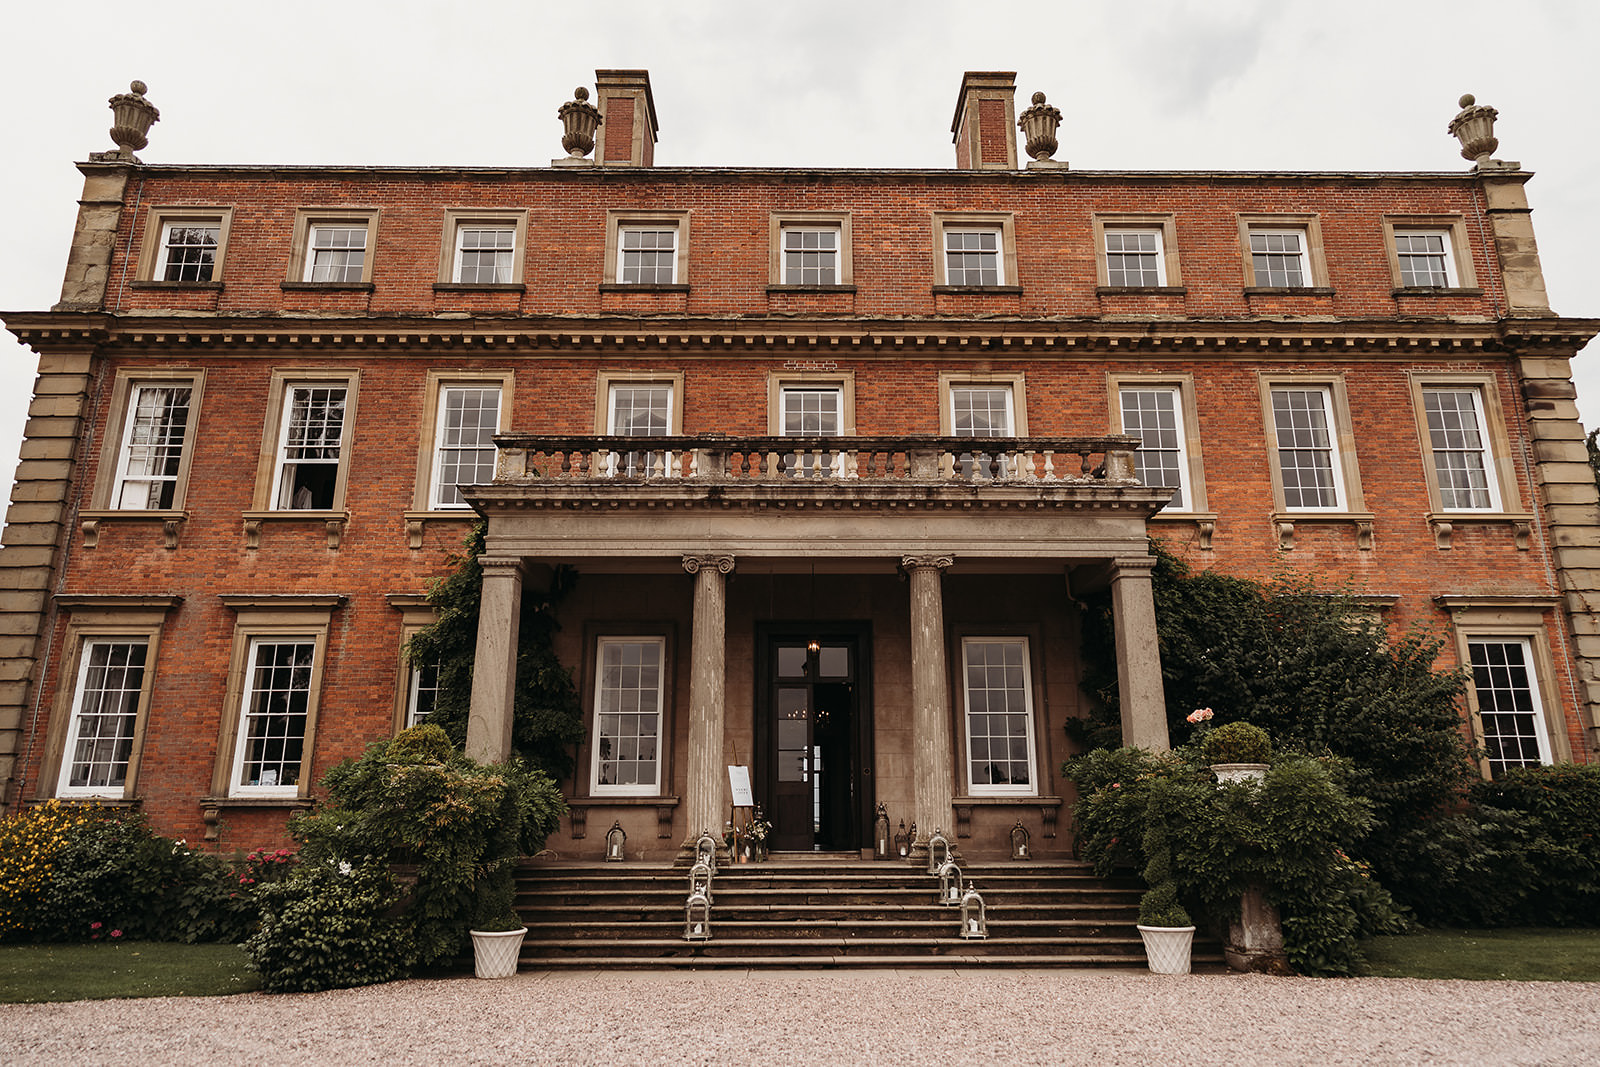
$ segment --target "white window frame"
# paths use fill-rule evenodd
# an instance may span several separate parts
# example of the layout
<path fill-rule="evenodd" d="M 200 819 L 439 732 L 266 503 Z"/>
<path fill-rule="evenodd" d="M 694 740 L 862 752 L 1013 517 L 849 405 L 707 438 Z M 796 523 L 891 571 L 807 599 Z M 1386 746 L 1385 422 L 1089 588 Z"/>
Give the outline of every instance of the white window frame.
<path fill-rule="evenodd" d="M 316 711 L 316 694 L 319 687 L 323 642 L 317 633 L 255 634 L 247 637 L 243 666 L 228 794 L 233 797 L 298 797 L 309 773 L 313 727 Z M 293 783 L 246 783 L 243 779 L 247 764 L 246 757 L 251 739 L 252 704 L 257 691 L 257 660 L 261 649 L 267 646 L 309 646 L 312 660 L 305 668 L 307 681 L 303 690 L 298 687 L 288 692 L 304 692 L 304 709 L 300 716 L 303 720 L 300 737 L 300 757 Z M 291 666 L 290 671 L 300 670 L 299 666 Z"/>
<path fill-rule="evenodd" d="M 1017 425 L 1015 386 L 1009 381 L 992 381 L 963 380 L 951 382 L 948 391 L 948 413 L 951 427 L 950 436 L 970 437 L 976 440 L 984 440 L 996 438 L 1010 438 L 1018 436 Z M 1005 398 L 1005 410 L 1006 426 L 1004 432 L 976 433 L 971 429 L 962 429 L 959 425 L 960 417 L 957 401 L 958 394 L 978 391 L 1001 392 Z"/>
<path fill-rule="evenodd" d="M 608 635 L 596 637 L 590 728 L 591 752 L 589 775 L 591 796 L 658 796 L 662 794 L 665 765 L 667 676 L 666 639 L 661 634 Z M 656 652 L 655 719 L 654 783 L 601 783 L 602 756 L 600 738 L 606 651 L 608 647 L 628 644 L 653 646 Z M 608 714 L 652 714 L 645 712 L 618 712 Z"/>
<path fill-rule="evenodd" d="M 125 796 L 137 765 L 137 749 L 141 736 L 141 719 L 145 715 L 154 667 L 155 642 L 150 636 L 135 634 L 101 635 L 84 635 L 78 646 L 78 667 L 55 795 L 65 798 L 121 799 Z M 127 734 L 116 738 L 115 743 L 126 745 L 127 755 L 121 761 L 122 777 L 118 783 L 71 785 L 84 718 L 84 704 L 95 647 L 117 645 L 143 647 L 143 662 L 139 667 L 138 685 L 132 689 L 122 688 L 119 692 L 131 695 L 131 706 L 119 714 L 129 720 Z M 115 766 L 118 760 L 94 760 L 91 765 Z"/>
<path fill-rule="evenodd" d="M 1332 389 L 1327 384 L 1275 382 L 1269 386 L 1267 398 L 1268 408 L 1271 415 L 1270 429 L 1275 471 L 1279 472 L 1278 490 L 1282 497 L 1283 507 L 1286 512 L 1339 513 L 1350 510 L 1348 489 L 1345 478 L 1344 458 L 1341 449 L 1341 426 Z M 1284 474 L 1283 453 L 1287 452 L 1325 453 L 1334 495 L 1334 503 L 1311 505 L 1289 502 L 1289 489 Z M 1281 392 L 1312 394 L 1320 398 L 1327 443 L 1325 448 L 1312 446 L 1300 447 L 1292 443 L 1287 447 L 1282 443 L 1284 429 L 1295 431 L 1296 427 L 1281 427 L 1278 421 L 1277 395 Z"/>
<path fill-rule="evenodd" d="M 438 690 L 438 664 L 408 664 L 407 692 L 404 728 L 409 728 L 424 722 L 436 705 Z M 424 693 L 431 695 L 428 712 L 419 711 Z"/>
<path fill-rule="evenodd" d="M 379 210 L 375 208 L 345 207 L 315 207 L 296 209 L 294 238 L 291 247 L 287 287 L 363 288 L 371 285 L 377 241 Z M 319 234 L 333 230 L 362 231 L 361 259 L 359 269 L 352 273 L 347 262 L 342 268 L 338 279 L 315 280 Z M 352 252 L 353 248 L 324 248 L 331 252 Z"/>
<path fill-rule="evenodd" d="M 273 455 L 273 472 L 269 500 L 270 510 L 282 512 L 334 510 L 341 506 L 344 468 L 348 455 L 348 445 L 353 385 L 342 380 L 297 380 L 285 381 L 281 395 L 282 401 L 277 442 Z M 286 453 L 290 447 L 289 434 L 293 419 L 295 391 L 302 390 L 339 390 L 343 392 L 337 457 L 330 463 L 327 459 L 289 461 Z M 302 464 L 333 467 L 333 484 L 332 497 L 327 507 L 300 508 L 282 501 L 287 467 Z"/>
<path fill-rule="evenodd" d="M 987 225 L 964 225 L 948 224 L 943 229 L 942 257 L 944 284 L 968 288 L 997 288 L 1009 285 L 1004 252 L 1004 235 L 1000 227 Z M 982 262 L 976 269 L 981 274 L 989 269 L 987 262 L 992 259 L 995 276 L 994 281 L 973 281 L 952 279 L 951 255 L 963 256 L 974 255 L 981 257 Z M 953 239 L 967 236 L 990 237 L 994 243 L 994 249 L 951 248 Z M 975 269 L 963 267 L 963 272 Z"/>
<path fill-rule="evenodd" d="M 310 223 L 308 227 L 306 252 L 302 282 L 339 286 L 357 284 L 366 280 L 370 236 L 369 227 L 363 222 L 327 221 Z M 335 233 L 361 234 L 361 243 L 358 249 L 355 245 L 338 245 L 331 243 L 331 238 L 325 244 L 322 235 Z M 337 270 L 339 277 L 316 277 L 319 267 L 325 266 L 331 271 Z M 327 253 L 331 259 L 342 259 L 341 262 L 318 263 L 319 253 Z M 360 260 L 351 264 L 350 256 L 359 250 Z"/>
<path fill-rule="evenodd" d="M 183 501 L 199 395 L 199 384 L 196 380 L 175 378 L 164 380 L 135 380 L 128 383 L 114 477 L 107 503 L 111 509 L 121 511 L 168 511 L 180 509 Z M 139 410 L 141 398 L 146 390 L 187 390 L 189 394 L 185 404 L 185 416 L 182 431 L 174 441 L 137 443 L 134 438 L 140 429 Z M 150 485 L 161 483 L 170 486 L 171 499 L 163 503 L 134 505 L 124 503 L 125 493 L 136 484 Z M 162 473 L 135 474 L 130 472 L 135 447 L 149 449 L 152 453 L 167 449 Z"/>
<path fill-rule="evenodd" d="M 653 286 L 678 284 L 679 231 L 677 226 L 664 223 L 626 223 L 618 225 L 617 268 L 617 282 L 624 285 Z M 668 277 L 664 280 L 659 277 L 660 263 L 655 263 L 650 269 L 654 276 L 648 280 L 639 277 L 629 278 L 630 267 L 626 259 L 630 253 L 641 254 L 648 253 L 653 257 L 667 256 L 670 268 Z M 656 247 L 651 249 L 628 247 L 630 236 L 646 233 L 671 235 L 671 244 L 669 248 Z M 641 264 L 631 269 L 644 270 Z"/>
<path fill-rule="evenodd" d="M 162 220 L 159 241 L 159 252 L 153 275 L 155 281 L 198 284 L 215 281 L 220 268 L 224 228 L 222 220 L 217 217 L 185 220 L 174 219 Z M 187 265 L 180 260 L 176 265 L 172 260 L 174 230 L 203 229 L 213 231 L 210 245 L 183 245 L 177 247 L 205 249 L 209 247 L 211 257 L 209 263 L 196 265 L 203 269 L 204 277 L 184 278 L 168 278 L 168 273 L 175 266 L 182 272 Z"/>
<path fill-rule="evenodd" d="M 514 283 L 518 247 L 518 229 L 515 223 L 506 221 L 478 221 L 465 220 L 457 222 L 455 230 L 455 246 L 453 255 L 452 282 L 458 284 L 487 285 L 505 285 Z M 467 233 L 493 233 L 507 240 L 505 247 L 477 248 L 470 250 L 476 254 L 492 253 L 496 259 L 492 268 L 494 275 L 489 281 L 476 277 L 469 281 L 464 279 Z M 476 270 L 481 272 L 482 266 L 477 266 Z"/>
<path fill-rule="evenodd" d="M 672 436 L 680 432 L 681 417 L 678 411 L 678 400 L 681 387 L 681 380 L 613 378 L 603 382 L 605 403 L 605 433 L 610 436 L 638 437 L 641 441 L 653 436 Z M 667 397 L 666 430 L 662 435 L 627 433 L 617 425 L 617 392 L 623 389 L 665 389 Z M 630 477 L 636 476 L 636 465 L 641 462 L 648 462 L 653 473 L 658 467 L 667 477 L 675 476 L 675 454 L 671 452 L 643 450 L 626 452 L 614 452 L 608 455 L 606 477 L 616 477 L 620 472 Z"/>
<path fill-rule="evenodd" d="M 962 739 L 963 779 L 970 796 L 1039 796 L 1039 761 L 1036 735 L 1030 641 L 1027 636 L 1007 635 L 974 635 L 961 638 Z M 976 781 L 973 771 L 973 722 L 970 649 L 979 644 L 1020 645 L 1027 767 L 1029 780 L 1026 784 L 997 784 Z M 1000 714 L 1013 714 L 1009 710 Z"/>
<path fill-rule="evenodd" d="M 1261 288 L 1290 289 L 1313 288 L 1314 283 L 1310 265 L 1309 238 L 1305 229 L 1297 227 L 1251 227 L 1248 236 L 1251 259 L 1251 269 L 1254 287 Z M 1300 279 L 1298 284 L 1288 283 L 1287 278 L 1281 283 L 1272 281 L 1270 274 L 1264 279 L 1261 271 L 1256 269 L 1256 255 L 1283 256 L 1286 262 L 1292 257 L 1297 262 Z M 1284 250 L 1256 249 L 1256 238 L 1293 237 L 1298 245 L 1298 250 L 1295 254 Z"/>
<path fill-rule="evenodd" d="M 233 208 L 187 205 L 151 207 L 144 226 L 136 284 L 151 284 L 173 286 L 220 286 L 225 262 Z M 168 281 L 166 275 L 170 264 L 172 230 L 191 227 L 214 228 L 217 232 L 209 272 L 206 278 L 183 279 Z"/>
<path fill-rule="evenodd" d="M 823 382 L 813 383 L 792 382 L 779 385 L 778 425 L 780 436 L 801 438 L 841 436 L 845 425 L 845 390 L 841 384 Z M 803 395 L 831 396 L 834 401 L 833 413 L 835 425 L 831 431 L 808 431 L 803 425 L 797 430 L 791 431 L 789 424 L 789 397 Z M 788 454 L 784 463 L 789 475 L 802 477 L 823 475 L 842 476 L 845 469 L 845 457 L 843 452 L 834 451 L 832 455 L 819 457 L 805 452 Z M 803 409 L 799 414 L 803 420 L 805 413 Z"/>
<path fill-rule="evenodd" d="M 428 507 L 432 510 L 459 510 L 471 508 L 456 489 L 460 482 L 444 480 L 444 467 L 447 448 L 464 453 L 470 451 L 488 454 L 488 480 L 493 481 L 497 452 L 491 437 L 500 432 L 504 421 L 504 390 L 499 381 L 484 380 L 475 382 L 442 382 L 438 388 Z M 480 443 L 469 449 L 459 445 L 447 446 L 447 437 L 452 432 L 450 399 L 452 394 L 493 392 L 496 398 L 496 420 L 487 445 Z M 483 463 L 474 464 L 474 470 L 481 470 Z M 453 495 L 455 500 L 447 499 Z"/>
<path fill-rule="evenodd" d="M 1175 454 L 1178 483 L 1175 492 L 1179 499 L 1167 503 L 1163 509 L 1175 512 L 1190 513 L 1199 510 L 1194 489 L 1189 448 L 1190 431 L 1183 387 L 1176 384 L 1123 381 L 1116 386 L 1118 417 L 1122 432 L 1139 436 L 1142 443 L 1135 453 L 1135 463 L 1142 483 L 1152 485 L 1145 477 L 1145 468 L 1140 455 L 1155 452 Z M 1175 447 L 1149 445 L 1142 426 L 1136 429 L 1129 429 L 1127 399 L 1130 394 L 1149 394 L 1169 397 L 1174 423 L 1172 429 L 1175 439 Z"/>
<path fill-rule="evenodd" d="M 1103 229 L 1101 253 L 1104 258 L 1106 275 L 1106 286 L 1115 288 L 1155 288 L 1168 286 L 1163 228 L 1159 227 L 1118 225 L 1108 225 Z M 1111 260 L 1112 256 L 1130 256 L 1149 257 L 1153 261 L 1156 278 L 1153 282 L 1141 280 L 1136 283 L 1115 280 Z M 1110 247 L 1114 238 L 1121 241 L 1129 237 L 1152 238 L 1154 248 L 1129 251 L 1125 248 L 1114 250 Z"/>
<path fill-rule="evenodd" d="M 1399 286 L 1406 288 L 1459 288 L 1460 284 L 1457 270 L 1451 230 L 1421 227 L 1395 227 L 1391 232 L 1400 277 Z M 1445 280 L 1441 283 L 1432 282 L 1422 283 L 1405 280 L 1405 262 L 1408 257 L 1438 258 Z M 1438 252 L 1427 251 L 1415 252 L 1402 249 L 1401 243 L 1416 238 L 1437 238 L 1442 245 Z"/>
<path fill-rule="evenodd" d="M 1419 384 L 1423 410 L 1419 412 L 1426 435 L 1424 440 L 1425 460 L 1430 465 L 1440 511 L 1467 513 L 1477 512 L 1500 513 L 1504 508 L 1501 491 L 1493 428 L 1487 414 L 1482 387 L 1469 384 L 1455 384 L 1425 381 Z M 1439 393 L 1470 397 L 1470 408 L 1479 442 L 1477 449 L 1465 447 L 1448 447 L 1446 452 L 1468 456 L 1475 455 L 1484 481 L 1484 491 L 1488 501 L 1482 505 L 1453 505 L 1447 502 L 1447 493 L 1460 492 L 1445 485 L 1445 471 L 1441 470 L 1438 443 L 1433 434 L 1450 431 L 1443 428 L 1435 430 L 1428 400 Z"/>
<path fill-rule="evenodd" d="M 842 284 L 842 229 L 836 225 L 807 225 L 792 223 L 781 226 L 779 251 L 782 273 L 782 284 L 787 285 L 819 287 L 833 287 Z M 802 245 L 807 235 L 822 235 L 832 240 L 832 248 L 807 248 Z M 828 280 L 806 281 L 805 276 L 806 271 L 831 272 L 832 277 Z M 789 259 L 791 253 L 799 255 L 803 261 L 797 271 L 792 271 Z M 820 265 L 807 267 L 805 262 L 808 257 L 814 257 Z M 790 238 L 800 239 L 802 247 L 790 248 Z"/>
<path fill-rule="evenodd" d="M 1471 679 L 1471 690 L 1478 737 L 1485 747 L 1484 768 L 1494 777 L 1512 767 L 1547 765 L 1554 761 L 1544 699 L 1541 689 L 1535 644 L 1528 636 L 1475 634 L 1466 638 L 1467 669 Z M 1532 733 L 1497 734 L 1496 738 L 1504 737 L 1533 742 L 1537 750 L 1537 759 L 1531 762 L 1524 757 L 1514 761 L 1489 755 L 1490 737 L 1484 721 L 1484 692 L 1480 685 L 1480 668 L 1476 661 L 1475 650 L 1489 645 L 1520 648 L 1523 663 L 1518 665 L 1525 674 L 1526 688 L 1531 706 L 1526 712 L 1488 712 L 1492 715 L 1531 716 Z"/>

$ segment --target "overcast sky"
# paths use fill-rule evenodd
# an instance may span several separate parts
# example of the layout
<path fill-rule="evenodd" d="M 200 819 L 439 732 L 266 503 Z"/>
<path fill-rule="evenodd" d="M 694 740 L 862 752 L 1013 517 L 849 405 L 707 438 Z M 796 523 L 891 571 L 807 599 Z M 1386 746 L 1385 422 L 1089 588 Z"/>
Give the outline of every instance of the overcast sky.
<path fill-rule="evenodd" d="M 14 6 L 5 19 L 7 103 L 0 111 L 0 310 L 47 310 L 57 299 L 83 179 L 71 164 L 111 145 L 106 99 L 139 77 L 162 115 L 141 158 L 149 164 L 379 164 L 544 166 L 561 153 L 556 109 L 599 68 L 648 68 L 660 122 L 657 165 L 953 166 L 950 123 L 963 70 L 1017 70 L 1019 112 L 1039 89 L 1064 113 L 1057 157 L 1080 169 L 1466 170 L 1447 125 L 1465 91 L 1500 111 L 1498 156 L 1538 173 L 1528 189 L 1552 306 L 1566 317 L 1600 316 L 1600 156 L 1592 75 L 1600 34 L 1600 4 L 1592 0 L 1317 0 L 1014 0 L 816 0 L 782 7 L 739 0 L 614 0 L 592 4 L 523 0 L 247 3 L 75 0 Z M 0 339 L 0 480 L 10 485 L 36 358 L 4 334 Z M 1600 425 L 1600 344 L 1576 360 L 1583 422 Z"/>

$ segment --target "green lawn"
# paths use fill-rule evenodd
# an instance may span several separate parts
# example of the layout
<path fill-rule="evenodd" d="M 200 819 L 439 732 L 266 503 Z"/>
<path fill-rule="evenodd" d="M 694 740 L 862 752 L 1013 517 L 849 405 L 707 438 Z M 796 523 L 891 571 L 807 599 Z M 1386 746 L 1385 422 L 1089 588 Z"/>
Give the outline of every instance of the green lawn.
<path fill-rule="evenodd" d="M 1600 929 L 1510 928 L 1493 930 L 1438 929 L 1405 936 L 1377 937 L 1362 943 L 1368 961 L 1368 976 L 1465 979 L 1600 982 Z"/>
<path fill-rule="evenodd" d="M 205 996 L 250 991 L 260 988 L 259 976 L 248 967 L 246 955 L 236 945 L 219 944 L 190 945 L 160 942 L 123 942 L 115 943 L 24 945 L 0 946 L 0 1003 L 39 1002 L 157 996 Z"/>

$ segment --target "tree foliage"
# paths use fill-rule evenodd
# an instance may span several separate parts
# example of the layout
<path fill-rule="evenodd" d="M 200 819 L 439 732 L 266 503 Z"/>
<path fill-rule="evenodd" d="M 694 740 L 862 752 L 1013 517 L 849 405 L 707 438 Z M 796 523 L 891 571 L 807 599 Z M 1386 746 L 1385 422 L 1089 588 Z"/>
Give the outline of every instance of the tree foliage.
<path fill-rule="evenodd" d="M 568 567 L 554 569 L 549 589 L 542 593 L 524 586 L 520 613 L 512 739 L 513 753 L 560 781 L 570 776 L 575 762 L 574 747 L 585 735 L 578 693 L 570 673 L 555 656 L 551 637 L 559 629 L 555 608 L 571 589 L 577 575 Z M 411 663 L 438 665 L 438 696 L 428 722 L 442 727 L 455 745 L 464 745 L 469 712 L 482 590 L 482 569 L 478 560 L 485 547 L 485 526 L 479 522 L 469 533 L 450 573 L 433 583 L 427 598 L 438 614 L 435 624 L 411 637 L 405 649 Z"/>

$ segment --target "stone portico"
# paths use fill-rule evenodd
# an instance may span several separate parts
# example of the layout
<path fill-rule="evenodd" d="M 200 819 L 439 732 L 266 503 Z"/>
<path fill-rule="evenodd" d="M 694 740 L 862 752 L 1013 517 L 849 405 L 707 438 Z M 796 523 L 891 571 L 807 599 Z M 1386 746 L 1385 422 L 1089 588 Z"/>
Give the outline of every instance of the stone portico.
<path fill-rule="evenodd" d="M 933 830 L 970 829 L 974 798 L 959 767 L 963 743 L 950 651 L 963 620 L 947 609 L 946 585 L 955 575 L 969 584 L 955 614 L 978 602 L 989 627 L 1041 625 L 1036 595 L 1053 611 L 1072 612 L 1074 595 L 1110 585 L 1124 736 L 1131 743 L 1158 750 L 1168 746 L 1145 524 L 1169 492 L 1142 486 L 1133 473 L 1133 438 L 911 438 L 651 437 L 645 454 L 639 438 L 592 436 L 499 436 L 496 480 L 465 492 L 487 521 L 482 606 L 468 739 L 468 754 L 490 761 L 509 754 L 519 605 L 525 585 L 546 568 L 569 565 L 605 600 L 642 599 L 654 615 L 687 614 L 688 648 L 675 657 L 687 675 L 684 723 L 674 734 L 663 728 L 664 766 L 678 767 L 683 797 L 672 797 L 667 771 L 656 795 L 611 804 L 585 795 L 583 766 L 577 773 L 575 807 L 654 804 L 661 836 L 690 841 L 704 828 L 716 832 L 730 816 L 726 765 L 754 763 L 757 796 L 770 795 L 772 738 L 762 744 L 761 696 L 750 662 L 764 653 L 749 631 L 795 619 L 815 628 L 843 615 L 879 632 L 862 639 L 863 771 L 848 818 L 862 824 L 885 793 L 896 796 L 895 814 L 915 824 L 920 846 Z M 1051 837 L 1060 798 L 1048 796 L 1047 744 L 1039 744 L 1031 786 L 994 802 L 1041 811 Z M 1075 657 L 1078 650 L 1040 640 L 1036 657 Z M 730 625 L 730 581 L 746 585 Z M 741 684 L 730 686 L 730 648 L 738 650 Z M 573 838 L 583 837 L 586 814 L 575 813 Z M 873 692 L 881 706 L 901 710 L 873 718 Z"/>

